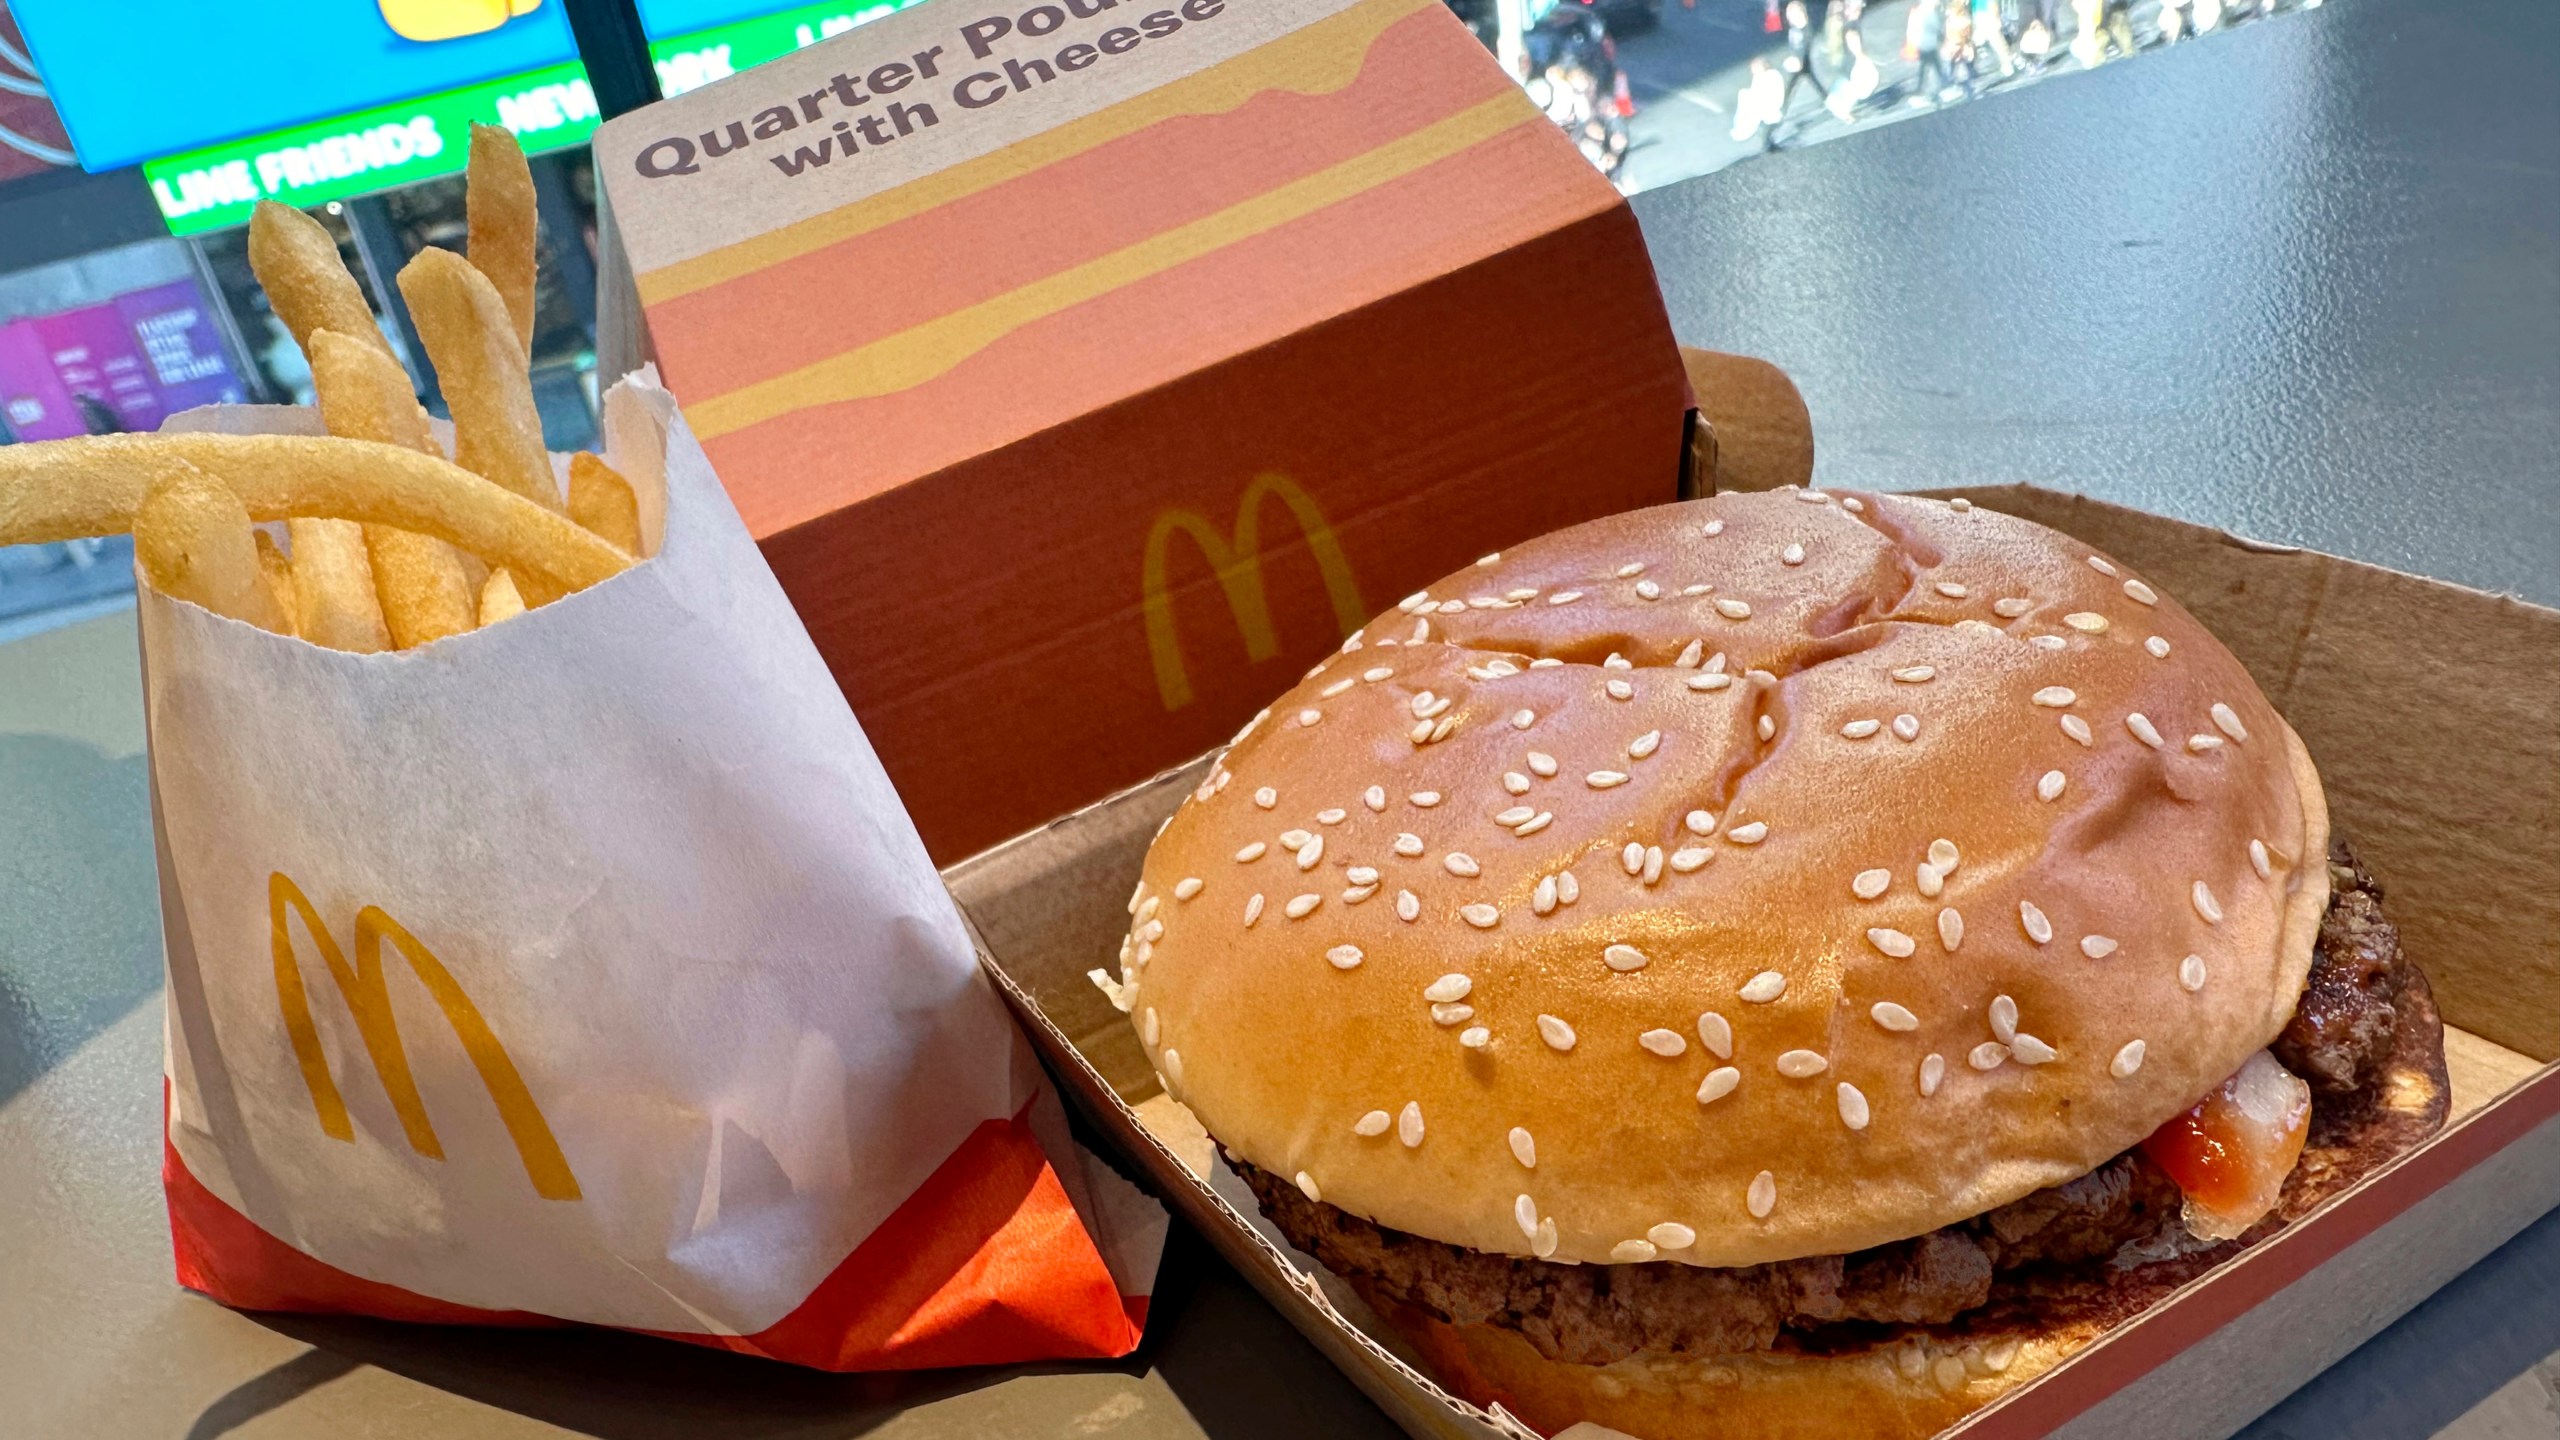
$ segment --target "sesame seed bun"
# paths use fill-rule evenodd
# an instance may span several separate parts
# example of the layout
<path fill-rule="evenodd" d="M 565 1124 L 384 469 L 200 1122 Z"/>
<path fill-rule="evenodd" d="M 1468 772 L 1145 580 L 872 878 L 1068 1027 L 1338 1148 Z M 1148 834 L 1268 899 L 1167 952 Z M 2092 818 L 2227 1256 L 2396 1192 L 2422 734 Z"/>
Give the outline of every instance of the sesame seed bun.
<path fill-rule="evenodd" d="M 2309 758 L 2234 657 L 2165 594 L 2069 537 L 2000 513 L 1915 498 L 1781 490 L 1636 511 L 1548 535 L 1452 576 L 1381 617 L 1250 725 L 1151 848 L 1117 987 L 1165 1084 L 1232 1153 L 1378 1225 L 1482 1251 L 1596 1263 L 1662 1260 L 1725 1267 L 1858 1250 L 1921 1234 L 2089 1172 L 2187 1107 L 2278 1034 L 2302 990 L 2327 890 L 2327 814 Z"/>

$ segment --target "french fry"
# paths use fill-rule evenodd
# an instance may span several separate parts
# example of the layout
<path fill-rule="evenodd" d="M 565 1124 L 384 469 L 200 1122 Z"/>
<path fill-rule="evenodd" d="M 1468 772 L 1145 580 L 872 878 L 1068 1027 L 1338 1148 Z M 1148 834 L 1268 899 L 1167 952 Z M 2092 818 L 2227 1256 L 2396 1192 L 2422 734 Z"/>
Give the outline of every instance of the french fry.
<path fill-rule="evenodd" d="M 331 435 L 389 443 L 441 457 L 422 407 L 417 403 L 405 371 L 387 353 L 326 328 L 313 331 L 304 343 L 323 420 Z M 365 526 L 363 533 L 382 619 L 394 647 L 406 649 L 475 627 L 475 598 L 461 553 L 435 538 L 381 526 Z"/>
<path fill-rule="evenodd" d="M 526 606 L 508 571 L 503 568 L 492 569 L 481 592 L 478 608 L 478 623 L 483 628 L 524 613 Z"/>
<path fill-rule="evenodd" d="M 299 635 L 298 613 L 290 562 L 269 532 L 262 529 L 254 532 L 257 557 L 267 589 L 283 617 L 284 625 L 280 633 Z"/>
<path fill-rule="evenodd" d="M 537 204 L 528 162 L 516 138 L 503 127 L 474 122 L 471 127 L 466 196 L 468 261 L 486 277 L 503 300 L 520 348 L 530 355 L 535 314 L 538 229 Z"/>
<path fill-rule="evenodd" d="M 392 356 L 370 310 L 324 226 L 301 211 L 273 200 L 262 200 L 255 207 L 247 238 L 251 267 L 278 317 L 308 355 L 312 331 L 326 329 L 373 345 L 388 359 Z"/>
<path fill-rule="evenodd" d="M 636 557 L 640 551 L 641 540 L 636 497 L 628 481 L 596 455 L 582 451 L 572 455 L 569 466 L 568 504 L 571 519 Z"/>
<path fill-rule="evenodd" d="M 505 304 L 486 277 L 453 252 L 432 248 L 421 251 L 400 273 L 398 282 L 439 378 L 456 429 L 455 461 L 463 467 L 555 511 L 562 507 L 532 396 L 526 352 L 517 344 Z"/>
<path fill-rule="evenodd" d="M 190 467 L 173 467 L 152 482 L 139 501 L 132 526 L 137 564 L 154 590 L 271 631 L 287 632 L 287 619 L 268 588 L 248 512 L 237 497 L 220 482 Z"/>
<path fill-rule="evenodd" d="M 390 637 L 375 592 L 370 558 L 361 524 L 339 519 L 296 517 L 286 521 L 292 551 L 297 620 L 301 637 L 328 648 L 372 654 L 392 647 Z"/>
<path fill-rule="evenodd" d="M 299 436 L 180 433 L 78 437 L 0 447 L 0 545 L 126 533 L 149 483 L 193 466 L 229 487 L 257 521 L 308 515 L 388 525 L 434 536 L 515 573 L 520 590 L 529 577 L 571 592 L 628 569 L 634 558 L 568 519 L 438 458 L 378 442 Z"/>

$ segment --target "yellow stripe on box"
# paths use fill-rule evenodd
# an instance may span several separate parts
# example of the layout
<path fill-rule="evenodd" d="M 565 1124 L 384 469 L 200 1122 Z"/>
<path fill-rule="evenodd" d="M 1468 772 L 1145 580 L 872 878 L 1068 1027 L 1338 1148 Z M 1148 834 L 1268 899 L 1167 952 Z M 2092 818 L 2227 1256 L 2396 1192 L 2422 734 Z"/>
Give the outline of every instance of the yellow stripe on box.
<path fill-rule="evenodd" d="M 656 304 L 715 286 L 965 198 L 1171 118 L 1227 113 L 1262 93 L 1330 94 L 1355 80 L 1377 38 L 1392 24 L 1440 0 L 1366 0 L 1360 4 L 1208 68 L 1016 143 L 857 202 L 641 275 L 636 282 L 644 304 Z"/>
<path fill-rule="evenodd" d="M 1299 219 L 1431 165 L 1540 115 L 1523 94 L 1509 90 L 1464 111 L 1258 196 L 985 301 L 769 379 L 688 405 L 686 414 L 699 438 L 711 440 L 804 408 L 896 393 L 933 380 L 1016 329 Z"/>

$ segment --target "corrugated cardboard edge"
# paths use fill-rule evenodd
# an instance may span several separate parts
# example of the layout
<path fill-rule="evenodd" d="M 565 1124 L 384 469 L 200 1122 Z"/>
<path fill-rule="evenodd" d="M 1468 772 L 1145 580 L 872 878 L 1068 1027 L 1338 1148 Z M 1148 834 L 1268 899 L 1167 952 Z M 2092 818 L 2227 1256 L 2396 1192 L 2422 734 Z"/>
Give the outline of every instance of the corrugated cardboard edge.
<path fill-rule="evenodd" d="M 2226 1435 L 2345 1354 L 2560 1201 L 2560 1064 L 2548 1066 L 2243 1256 L 2213 1271 L 1948 1433 L 1981 1440 L 2039 1435 L 2205 1437 Z M 2377 603 L 2490 604 L 2517 655 L 2500 651 L 2500 666 L 2543 667 L 2519 677 L 2518 704 L 2560 713 L 2560 612 L 2289 546 L 2273 545 L 2067 493 L 2019 485 L 1933 493 L 2024 516 L 2072 534 L 2148 572 L 2212 626 L 2217 552 L 2249 556 L 2256 584 L 2278 575 L 2300 621 L 2286 632 L 2223 633 L 2279 705 L 2319 711 L 2319 656 L 2336 631 Z M 981 959 L 1069 1093 L 1126 1146 L 1178 1210 L 1400 1425 L 1416 1436 L 1521 1437 L 1535 1432 L 1455 1399 L 1342 1317 L 1312 1278 L 1158 1140 L 1027 991 L 1007 975 L 980 934 Z M 1169 810 L 1205 767 L 1206 756 L 953 867 L 948 877 L 993 867 L 1061 827 L 1125 804 L 1142 816 Z M 2489 1014 L 2490 1038 L 2542 1055 L 2560 1054 L 2560 1001 Z M 2560 737 L 2537 753 L 2527 726 L 2513 743 L 2542 759 L 2498 818 L 2528 821 L 2542 791 L 2560 786 Z M 2560 835 L 2500 824 L 2486 842 L 2520 848 L 2518 874 L 2560 876 Z M 2341 828 L 2398 859 L 2405 839 L 2349 785 Z M 2519 881 L 2522 927 L 2559 900 Z M 2495 924 L 2489 954 L 2517 954 L 2526 934 Z M 2352 640 L 2370 658 L 2374 634 L 2358 628 Z M 2160 540 L 2182 530 L 2183 558 Z"/>

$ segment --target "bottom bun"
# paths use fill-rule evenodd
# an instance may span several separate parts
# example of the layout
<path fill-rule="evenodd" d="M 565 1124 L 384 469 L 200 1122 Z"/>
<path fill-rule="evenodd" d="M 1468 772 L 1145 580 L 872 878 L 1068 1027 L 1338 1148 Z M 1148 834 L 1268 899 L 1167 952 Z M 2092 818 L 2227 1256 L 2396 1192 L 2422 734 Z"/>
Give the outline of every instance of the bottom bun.
<path fill-rule="evenodd" d="M 1944 1327 L 1872 1328 L 1873 1340 L 1848 1330 L 1830 1332 L 1820 1352 L 1798 1349 L 1719 1355 L 1641 1353 L 1598 1366 L 1547 1359 L 1516 1331 L 1492 1325 L 1455 1325 L 1347 1277 L 1377 1312 L 1412 1342 L 1443 1387 L 1483 1408 L 1500 1407 L 1550 1437 L 1585 1422 L 1643 1440 L 1814 1440 L 1847 1435 L 1883 1440 L 1924 1440 L 2050 1370 L 2115 1327 L 2332 1198 L 2441 1128 L 2450 1100 L 2441 1022 L 2424 977 L 2411 965 L 2398 1004 L 2393 1046 L 2379 1072 L 2347 1102 L 2315 1101 L 2312 1135 L 2274 1213 L 2238 1241 L 2209 1246 L 2170 1245 L 2159 1259 L 2103 1273 L 2056 1274 Z"/>

